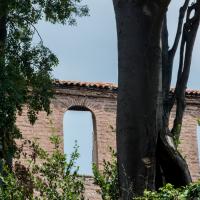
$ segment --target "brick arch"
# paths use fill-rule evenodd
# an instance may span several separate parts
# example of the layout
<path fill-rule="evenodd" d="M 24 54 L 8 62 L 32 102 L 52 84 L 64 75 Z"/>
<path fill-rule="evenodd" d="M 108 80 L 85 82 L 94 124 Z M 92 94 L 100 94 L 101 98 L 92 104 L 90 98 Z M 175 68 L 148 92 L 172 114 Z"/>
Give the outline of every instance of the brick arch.
<path fill-rule="evenodd" d="M 78 96 L 74 96 L 72 97 L 66 97 L 64 102 L 62 103 L 64 103 L 62 107 L 63 107 L 63 112 L 65 112 L 71 108 L 76 106 L 81 108 L 82 107 L 87 109 L 93 113 L 94 113 L 99 110 L 99 106 L 97 106 L 95 100 L 94 102 L 90 100 L 89 99 L 87 96 L 82 96 L 84 97 Z M 59 102 L 59 99 L 57 96 L 58 100 Z"/>

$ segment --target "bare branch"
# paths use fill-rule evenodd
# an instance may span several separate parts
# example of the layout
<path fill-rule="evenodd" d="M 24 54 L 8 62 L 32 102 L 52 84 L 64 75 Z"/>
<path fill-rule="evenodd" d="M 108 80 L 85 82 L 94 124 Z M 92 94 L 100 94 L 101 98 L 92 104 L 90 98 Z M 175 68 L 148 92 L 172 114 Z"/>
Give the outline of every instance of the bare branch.
<path fill-rule="evenodd" d="M 31 23 L 30 22 L 31 25 L 34 29 L 40 39 L 40 40 L 43 46 L 43 40 L 39 32 L 35 26 Z"/>
<path fill-rule="evenodd" d="M 173 56 L 174 57 L 177 50 L 178 46 L 182 31 L 183 23 L 185 15 L 186 12 L 189 4 L 190 0 L 185 0 L 185 1 L 184 5 L 180 8 L 179 13 L 178 25 L 176 34 L 174 42 L 172 46 L 172 47 L 169 52 L 170 52 L 171 56 Z"/>
<path fill-rule="evenodd" d="M 168 118 L 169 116 L 169 114 L 175 102 L 175 98 L 170 96 L 169 97 L 171 82 L 174 59 L 178 46 L 181 36 L 183 27 L 183 23 L 185 16 L 190 0 L 185 0 L 185 1 L 182 7 L 180 8 L 179 13 L 178 25 L 174 43 L 171 49 L 169 50 L 165 48 L 163 51 L 167 51 L 167 55 L 165 55 L 163 65 L 163 70 L 164 74 L 163 79 L 163 95 L 164 99 L 163 103 L 165 108 L 165 113 Z M 166 21 L 163 25 L 163 29 L 167 29 L 167 24 Z M 168 40 L 168 37 L 167 39 L 165 35 L 165 40 Z"/>
<path fill-rule="evenodd" d="M 171 131 L 176 140 L 178 140 L 180 135 L 181 128 L 184 110 L 185 110 L 185 93 L 189 76 L 192 56 L 194 44 L 196 37 L 197 31 L 199 26 L 200 18 L 200 0 L 197 1 L 197 2 L 188 7 L 186 19 L 183 30 L 183 34 L 181 44 L 180 59 L 179 64 L 180 62 L 177 80 L 174 97 L 176 100 L 177 105 L 176 106 L 176 116 L 175 118 L 173 127 Z M 192 11 L 194 11 L 194 16 L 191 16 Z"/>

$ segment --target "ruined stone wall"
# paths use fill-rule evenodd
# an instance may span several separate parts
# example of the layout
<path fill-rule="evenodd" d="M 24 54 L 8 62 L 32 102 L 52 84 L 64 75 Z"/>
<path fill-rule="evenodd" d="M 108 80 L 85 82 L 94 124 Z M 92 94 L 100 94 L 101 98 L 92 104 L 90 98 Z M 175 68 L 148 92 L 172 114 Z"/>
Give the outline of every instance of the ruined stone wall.
<path fill-rule="evenodd" d="M 83 109 L 91 111 L 93 119 L 94 132 L 93 139 L 93 159 L 101 170 L 104 159 L 108 160 L 110 158 L 109 147 L 116 148 L 115 139 L 115 133 L 113 127 L 115 130 L 116 110 L 117 87 L 111 84 L 83 83 L 59 82 L 55 86 L 55 99 L 53 99 L 51 105 L 52 113 L 48 116 L 43 112 L 39 113 L 38 120 L 34 126 L 30 125 L 27 118 L 25 108 L 22 116 L 18 117 L 17 123 L 24 136 L 22 137 L 29 139 L 38 138 L 41 146 L 51 152 L 52 147 L 48 139 L 52 133 L 63 136 L 63 121 L 64 113 L 68 110 L 78 109 L 82 110 Z M 193 179 L 193 180 L 197 180 L 200 176 L 197 142 L 197 118 L 200 118 L 200 95 L 192 95 L 188 93 L 187 98 L 187 104 L 181 136 L 180 148 L 188 163 Z M 85 185 L 86 187 L 86 197 L 90 200 L 101 200 L 100 196 L 96 191 L 97 187 L 93 186 L 93 181 L 92 177 L 86 177 Z M 171 119 L 175 116 L 173 111 Z"/>

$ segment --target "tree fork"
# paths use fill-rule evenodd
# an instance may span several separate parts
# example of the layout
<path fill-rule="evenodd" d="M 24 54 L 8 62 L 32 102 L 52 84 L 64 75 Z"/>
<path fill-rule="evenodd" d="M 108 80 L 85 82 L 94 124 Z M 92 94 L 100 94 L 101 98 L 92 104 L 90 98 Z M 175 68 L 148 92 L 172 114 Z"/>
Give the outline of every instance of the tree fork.
<path fill-rule="evenodd" d="M 191 64 L 193 49 L 196 37 L 197 31 L 199 27 L 200 17 L 200 1 L 198 0 L 197 2 L 188 7 L 186 19 L 186 21 L 184 25 L 182 39 L 181 44 L 180 59 L 180 63 L 179 67 L 177 81 L 174 96 L 174 101 L 175 99 L 177 104 L 176 111 L 176 116 L 174 121 L 174 125 L 171 132 L 178 140 L 180 136 L 180 131 L 179 129 L 177 133 L 177 127 L 182 125 L 183 116 L 185 108 L 185 93 L 189 76 Z M 192 17 L 191 15 L 192 11 L 194 11 L 194 15 Z"/>
<path fill-rule="evenodd" d="M 181 34 L 182 30 L 183 21 L 186 11 L 187 11 L 186 21 L 184 25 L 181 43 L 180 51 L 180 55 L 179 68 L 177 78 L 177 82 L 174 94 L 170 98 L 170 93 L 165 93 L 163 101 L 164 110 L 163 121 L 163 130 L 159 138 L 158 143 L 158 149 L 157 158 L 163 173 L 162 174 L 164 182 L 169 182 L 178 187 L 189 184 L 192 181 L 187 164 L 177 149 L 182 123 L 183 116 L 186 104 L 185 99 L 185 93 L 187 85 L 191 63 L 192 53 L 200 18 L 200 2 L 198 1 L 194 4 L 188 8 L 189 3 L 190 2 L 186 0 L 182 8 L 181 6 L 177 32 L 174 44 L 168 55 L 170 61 L 170 55 L 174 56 L 176 51 Z M 175 103 L 176 101 L 176 115 L 173 127 L 171 132 L 168 127 L 169 121 L 169 117 L 171 110 Z M 196 11 L 195 12 L 194 16 L 190 17 L 192 10 Z M 171 70 L 173 66 L 173 58 L 170 63 Z M 164 87 L 170 88 L 170 84 Z M 174 172 L 176 175 L 177 179 L 173 176 Z M 161 173 L 157 173 L 159 177 Z M 164 103 L 168 101 L 168 104 Z"/>

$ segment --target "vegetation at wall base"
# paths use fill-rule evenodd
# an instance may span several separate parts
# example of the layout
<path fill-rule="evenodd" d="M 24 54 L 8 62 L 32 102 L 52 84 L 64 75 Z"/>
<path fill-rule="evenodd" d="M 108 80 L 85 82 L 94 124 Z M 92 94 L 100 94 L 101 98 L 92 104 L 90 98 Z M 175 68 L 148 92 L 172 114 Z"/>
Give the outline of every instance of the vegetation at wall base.
<path fill-rule="evenodd" d="M 111 151 L 112 155 L 112 159 L 109 163 L 109 161 L 104 161 L 104 167 L 102 171 L 98 170 L 97 166 L 93 164 L 93 170 L 95 182 L 95 184 L 99 186 L 100 189 L 97 192 L 102 195 L 101 196 L 103 200 L 116 200 L 120 199 L 120 193 L 118 181 L 117 164 L 116 154 L 112 149 Z M 146 190 L 144 191 L 144 195 L 140 197 L 134 197 L 130 199 L 137 200 L 199 200 L 200 198 L 200 181 L 197 182 L 193 183 L 192 183 L 184 187 L 179 188 L 175 188 L 173 185 L 169 184 L 169 183 L 162 187 L 157 191 L 150 191 Z M 134 186 L 127 192 L 131 195 L 134 190 Z"/>
<path fill-rule="evenodd" d="M 190 185 L 180 188 L 174 188 L 174 186 L 170 184 L 166 184 L 164 187 L 160 188 L 157 192 L 153 192 L 145 190 L 144 192 L 144 196 L 142 197 L 134 198 L 134 200 L 199 200 L 200 198 L 200 183 L 199 181 L 195 183 L 191 183 Z"/>
<path fill-rule="evenodd" d="M 112 156 L 112 160 L 110 161 L 106 161 L 104 160 L 103 168 L 104 166 L 104 168 L 102 172 L 99 171 L 96 164 L 93 164 L 94 183 L 100 187 L 100 190 L 97 191 L 101 196 L 103 200 L 114 200 L 119 199 L 119 190 L 118 179 L 117 164 L 116 153 L 110 147 L 110 151 Z"/>
<path fill-rule="evenodd" d="M 16 159 L 16 161 L 12 171 L 6 163 L 2 163 L 4 167 L 1 175 L 0 176 L 1 185 L 0 190 L 0 200 L 75 200 L 84 200 L 84 180 L 78 174 L 78 167 L 74 164 L 79 156 L 77 144 L 74 148 L 74 152 L 71 154 L 71 158 L 66 161 L 66 157 L 63 153 L 60 145 L 62 140 L 57 136 L 52 136 L 50 139 L 51 143 L 54 147 L 53 152 L 49 154 L 49 153 L 39 146 L 38 142 L 26 140 L 24 142 L 18 150 L 17 155 L 21 155 Z M 103 200 L 119 200 L 120 194 L 118 180 L 117 166 L 116 153 L 111 149 L 112 157 L 112 161 L 104 161 L 104 167 L 102 171 L 99 171 L 96 165 L 93 165 L 93 169 L 95 184 L 101 188 L 97 192 L 100 194 Z M 145 190 L 143 197 L 134 197 L 133 200 L 196 200 L 200 199 L 200 181 L 181 188 L 176 188 L 172 185 L 168 184 L 156 191 L 149 191 Z M 27 161 L 23 165 L 19 160 L 20 157 L 23 161 Z M 130 192 L 134 191 L 130 187 Z"/>
<path fill-rule="evenodd" d="M 0 192 L 0 200 L 83 200 L 84 187 L 83 180 L 78 174 L 78 167 L 74 164 L 79 156 L 78 149 L 77 145 L 74 146 L 74 150 L 67 162 L 66 157 L 63 153 L 60 145 L 61 141 L 58 136 L 52 136 L 50 139 L 51 143 L 54 147 L 53 152 L 49 153 L 39 146 L 39 144 L 35 141 L 31 142 L 26 140 L 22 145 L 19 152 L 21 159 L 27 161 L 23 164 L 17 160 L 12 170 L 8 167 L 6 163 L 3 164 L 3 171 L 0 176 L 1 183 Z M 24 147 L 29 150 L 31 150 L 30 153 L 24 151 Z"/>

